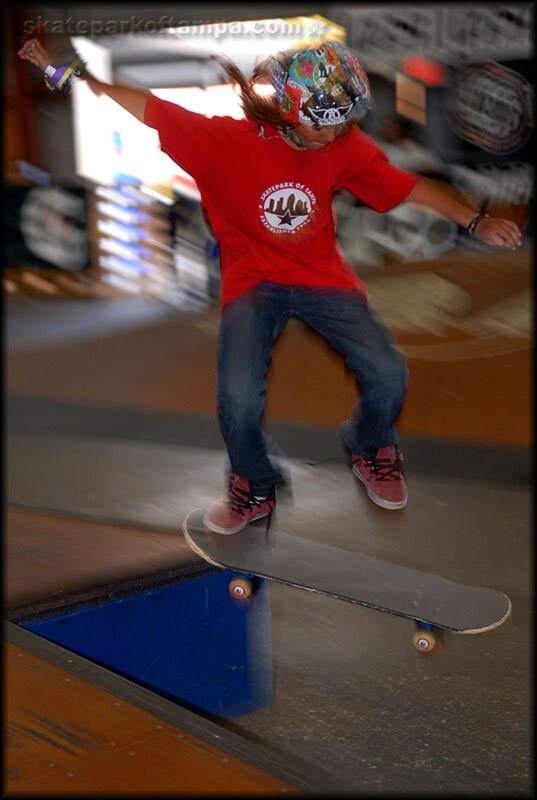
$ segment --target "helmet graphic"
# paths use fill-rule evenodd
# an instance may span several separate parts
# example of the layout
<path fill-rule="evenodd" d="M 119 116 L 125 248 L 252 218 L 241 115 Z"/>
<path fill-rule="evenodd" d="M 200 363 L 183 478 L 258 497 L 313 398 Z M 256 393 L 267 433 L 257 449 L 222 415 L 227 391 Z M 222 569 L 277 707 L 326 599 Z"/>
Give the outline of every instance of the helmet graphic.
<path fill-rule="evenodd" d="M 274 56 L 268 64 L 269 78 L 276 91 L 276 98 L 282 115 L 286 121 L 292 124 L 301 123 L 312 126 L 334 126 L 350 120 L 363 118 L 371 108 L 371 99 L 368 81 L 364 69 L 351 51 L 338 42 L 326 42 L 318 48 L 302 50 L 294 55 L 287 69 L 283 65 L 282 54 Z"/>

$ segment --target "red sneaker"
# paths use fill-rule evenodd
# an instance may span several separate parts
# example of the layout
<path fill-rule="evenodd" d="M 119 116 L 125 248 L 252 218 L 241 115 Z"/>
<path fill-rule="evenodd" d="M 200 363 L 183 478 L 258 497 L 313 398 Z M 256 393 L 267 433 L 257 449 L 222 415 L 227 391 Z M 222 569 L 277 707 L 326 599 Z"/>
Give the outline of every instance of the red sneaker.
<path fill-rule="evenodd" d="M 209 507 L 204 517 L 204 523 L 210 530 L 222 534 L 234 534 L 245 528 L 252 521 L 271 515 L 275 505 L 275 495 L 274 488 L 268 493 L 264 495 L 253 492 L 247 480 L 231 472 L 227 493 Z"/>
<path fill-rule="evenodd" d="M 392 509 L 400 509 L 407 505 L 408 493 L 401 465 L 403 457 L 397 446 L 387 446 L 378 449 L 372 457 L 364 457 L 355 452 L 352 453 L 353 473 L 359 478 L 366 488 L 367 494 L 372 501 L 383 508 Z"/>

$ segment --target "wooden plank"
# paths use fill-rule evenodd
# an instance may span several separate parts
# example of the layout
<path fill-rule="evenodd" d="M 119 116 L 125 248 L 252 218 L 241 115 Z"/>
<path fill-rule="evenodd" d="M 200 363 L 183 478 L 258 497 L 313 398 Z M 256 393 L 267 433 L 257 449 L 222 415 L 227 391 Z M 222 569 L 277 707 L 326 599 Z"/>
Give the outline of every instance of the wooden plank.
<path fill-rule="evenodd" d="M 178 533 L 153 530 L 142 530 L 132 527 L 95 522 L 89 519 L 68 517 L 57 514 L 45 514 L 10 508 L 6 514 L 5 556 L 10 568 L 5 572 L 4 603 L 9 606 L 53 596 L 61 599 L 63 595 L 146 575 L 162 573 L 168 570 L 187 573 L 204 563 L 196 557 L 184 541 L 178 524 Z"/>
<path fill-rule="evenodd" d="M 4 650 L 6 685 L 6 794 L 88 794 L 157 792 L 173 794 L 272 794 L 281 792 L 300 794 L 295 788 L 228 754 L 156 716 L 9 641 Z"/>

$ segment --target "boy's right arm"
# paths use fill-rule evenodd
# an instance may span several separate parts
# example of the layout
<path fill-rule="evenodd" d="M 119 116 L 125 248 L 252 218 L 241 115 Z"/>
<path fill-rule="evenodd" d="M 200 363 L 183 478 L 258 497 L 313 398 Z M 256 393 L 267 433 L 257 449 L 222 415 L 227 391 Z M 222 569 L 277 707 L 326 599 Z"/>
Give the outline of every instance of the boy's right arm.
<path fill-rule="evenodd" d="M 142 123 L 158 132 L 160 150 L 171 158 L 173 162 L 199 182 L 213 176 L 213 165 L 221 156 L 220 132 L 223 126 L 218 117 L 209 118 L 198 112 L 189 110 L 175 103 L 157 97 L 148 89 L 102 82 L 85 70 L 76 80 L 85 80 L 92 91 L 98 95 L 105 94 L 120 105 Z M 39 39 L 28 37 L 18 52 L 19 57 L 28 61 L 44 71 L 51 62 L 51 54 Z"/>
<path fill-rule="evenodd" d="M 140 121 L 144 122 L 145 107 L 148 97 L 152 95 L 149 90 L 124 86 L 116 84 L 110 84 L 100 81 L 86 71 L 80 79 L 85 80 L 94 93 L 98 95 L 105 94 L 120 105 Z"/>
<path fill-rule="evenodd" d="M 145 106 L 147 99 L 151 94 L 149 90 L 124 86 L 115 84 L 108 84 L 98 80 L 86 70 L 81 77 L 97 95 L 106 94 L 139 120 L 144 123 Z M 29 61 L 44 71 L 51 61 L 50 55 L 36 37 L 25 42 L 18 52 L 19 57 Z"/>

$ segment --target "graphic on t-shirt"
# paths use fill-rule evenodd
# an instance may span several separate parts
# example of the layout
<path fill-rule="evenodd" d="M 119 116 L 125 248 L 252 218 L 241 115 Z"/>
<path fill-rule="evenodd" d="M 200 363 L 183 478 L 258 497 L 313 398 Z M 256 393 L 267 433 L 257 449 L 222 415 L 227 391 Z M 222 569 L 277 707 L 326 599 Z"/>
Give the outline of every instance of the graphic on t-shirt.
<path fill-rule="evenodd" d="M 287 182 L 271 186 L 262 193 L 258 207 L 260 212 L 260 218 L 266 228 L 274 233 L 293 233 L 310 221 L 312 207 L 317 202 L 312 190 L 302 184 L 291 182 Z"/>

